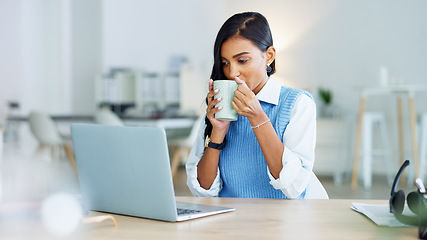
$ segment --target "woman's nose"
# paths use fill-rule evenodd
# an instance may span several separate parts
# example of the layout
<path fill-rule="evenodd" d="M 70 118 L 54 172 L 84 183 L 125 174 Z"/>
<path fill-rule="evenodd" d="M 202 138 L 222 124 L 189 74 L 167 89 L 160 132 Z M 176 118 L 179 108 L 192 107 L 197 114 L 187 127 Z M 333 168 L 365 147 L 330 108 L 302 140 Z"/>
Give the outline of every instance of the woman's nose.
<path fill-rule="evenodd" d="M 229 76 L 230 74 L 230 79 L 235 79 L 233 78 L 238 77 L 240 76 L 240 72 L 238 66 L 234 65 L 235 64 L 230 64 L 230 69 Z"/>

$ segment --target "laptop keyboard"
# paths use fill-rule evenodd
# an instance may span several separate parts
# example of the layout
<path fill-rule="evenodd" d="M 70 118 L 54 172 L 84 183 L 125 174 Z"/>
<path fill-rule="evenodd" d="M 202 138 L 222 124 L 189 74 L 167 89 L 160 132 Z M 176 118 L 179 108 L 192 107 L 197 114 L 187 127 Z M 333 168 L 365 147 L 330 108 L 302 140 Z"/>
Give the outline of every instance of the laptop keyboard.
<path fill-rule="evenodd" d="M 177 211 L 178 215 L 185 215 L 198 213 L 202 212 L 200 210 L 188 209 L 181 208 L 177 208 Z"/>

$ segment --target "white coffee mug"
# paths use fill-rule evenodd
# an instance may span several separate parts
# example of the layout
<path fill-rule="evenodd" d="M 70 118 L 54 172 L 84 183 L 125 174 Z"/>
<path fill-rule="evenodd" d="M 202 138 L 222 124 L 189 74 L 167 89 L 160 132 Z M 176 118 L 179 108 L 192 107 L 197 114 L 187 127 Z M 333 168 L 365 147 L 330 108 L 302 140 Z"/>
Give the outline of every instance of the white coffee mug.
<path fill-rule="evenodd" d="M 236 121 L 238 117 L 237 113 L 232 106 L 231 103 L 233 100 L 234 96 L 234 92 L 237 88 L 238 87 L 238 83 L 236 81 L 232 80 L 214 80 L 213 85 L 214 89 L 218 89 L 219 90 L 217 94 L 215 95 L 214 99 L 221 98 L 223 99 L 218 103 L 217 103 L 215 107 L 223 107 L 220 111 L 215 114 L 215 118 L 220 120 L 229 121 Z"/>

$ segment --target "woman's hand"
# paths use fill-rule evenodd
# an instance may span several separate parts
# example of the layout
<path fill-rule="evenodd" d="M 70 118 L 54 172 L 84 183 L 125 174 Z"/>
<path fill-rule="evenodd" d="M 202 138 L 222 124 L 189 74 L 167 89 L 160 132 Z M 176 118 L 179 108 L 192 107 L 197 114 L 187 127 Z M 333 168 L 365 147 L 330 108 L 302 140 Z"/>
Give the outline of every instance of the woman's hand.
<path fill-rule="evenodd" d="M 267 119 L 266 115 L 263 110 L 261 106 L 259 101 L 253 91 L 247 86 L 245 82 L 240 79 L 241 78 L 236 77 L 235 80 L 239 85 L 235 92 L 235 96 L 231 104 L 234 109 L 235 109 L 237 113 L 248 118 L 252 125 L 255 125 Z"/>
<path fill-rule="evenodd" d="M 221 98 L 215 99 L 214 100 L 214 96 L 218 93 L 218 89 L 213 89 L 213 81 L 211 78 L 209 81 L 209 92 L 207 95 L 207 101 L 208 99 L 207 108 L 207 117 L 210 121 L 212 125 L 214 130 L 219 130 L 225 134 L 228 130 L 228 129 L 230 122 L 228 121 L 219 120 L 215 118 L 215 113 L 219 112 L 222 108 L 221 107 L 215 108 L 215 105 L 222 100 Z"/>

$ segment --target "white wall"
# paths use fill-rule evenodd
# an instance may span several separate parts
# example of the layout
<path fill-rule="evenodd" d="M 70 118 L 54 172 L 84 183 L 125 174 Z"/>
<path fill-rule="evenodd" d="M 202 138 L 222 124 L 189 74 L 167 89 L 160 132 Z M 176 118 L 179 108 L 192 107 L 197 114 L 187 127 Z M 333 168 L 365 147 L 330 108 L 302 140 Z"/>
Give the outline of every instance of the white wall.
<path fill-rule="evenodd" d="M 345 111 L 355 113 L 358 107 L 358 86 L 377 86 L 380 65 L 387 65 L 391 77 L 406 83 L 427 83 L 427 68 L 423 67 L 427 61 L 427 47 L 424 43 L 427 39 L 427 17 L 422 10 L 427 8 L 427 2 L 422 0 L 401 1 L 397 0 L 353 1 L 329 0 L 325 1 L 307 0 L 302 1 L 282 0 L 272 0 L 267 4 L 254 0 L 245 1 L 233 0 L 210 3 L 195 1 L 160 1 L 153 4 L 144 1 L 130 0 L 122 1 L 104 0 L 103 68 L 125 66 L 157 71 L 165 69 L 169 55 L 175 54 L 188 54 L 191 65 L 209 75 L 212 59 L 212 45 L 217 31 L 226 18 L 237 12 L 246 11 L 259 11 L 269 19 L 278 53 L 276 76 L 287 85 L 309 89 L 315 94 L 319 86 L 330 88 L 334 91 L 335 103 Z M 391 99 L 383 99 L 376 99 L 369 104 L 368 109 L 379 109 Z M 427 107 L 423 103 L 427 101 L 427 97 L 420 95 L 417 100 L 417 106 L 420 111 L 426 111 Z"/>
<path fill-rule="evenodd" d="M 121 1 L 109 0 L 104 0 L 103 4 L 103 67 L 104 71 L 114 67 L 125 67 L 147 72 L 162 72 L 168 69 L 169 59 L 175 55 L 187 56 L 189 71 L 182 76 L 186 79 L 181 79 L 181 93 L 181 106 L 184 111 L 189 110 L 196 111 L 200 113 L 205 111 L 201 108 L 207 91 L 206 84 L 210 74 L 212 59 L 213 45 L 216 33 L 227 16 L 224 12 L 224 1 L 200 1 L 196 0 L 176 1 L 161 0 L 154 2 L 150 1 L 128 0 Z"/>
<path fill-rule="evenodd" d="M 0 66 L 0 101 L 4 106 L 4 101 L 19 101 L 23 112 L 27 112 L 31 109 L 42 109 L 47 111 L 58 112 L 69 110 L 69 105 L 68 89 L 64 88 L 66 84 L 63 74 L 65 70 L 62 60 L 67 49 L 64 43 L 64 29 L 63 6 L 66 1 L 44 0 L 35 1 L 21 0 L 3 0 L 0 4 L 0 30 L 2 34 L 2 40 L 0 44 L 0 50 L 2 54 Z M 3 108 L 0 112 L 1 117 L 4 118 L 7 111 Z"/>
<path fill-rule="evenodd" d="M 181 55 L 188 56 L 190 62 L 195 68 L 210 69 L 212 47 L 216 33 L 225 17 L 223 9 L 223 1 L 217 1 L 213 2 L 192 0 L 182 1 L 170 1 L 166 0 L 152 1 L 126 0 L 119 1 L 111 0 L 104 0 L 103 23 L 103 66 L 106 70 L 110 67 L 128 67 L 150 71 L 162 71 L 167 69 L 169 57 L 173 55 Z"/>
<path fill-rule="evenodd" d="M 379 74 L 380 66 L 384 65 L 388 68 L 390 77 L 396 82 L 412 84 L 427 84 L 427 16 L 424 11 L 427 7 L 427 1 L 419 0 L 402 1 L 398 0 L 363 0 L 353 1 L 331 0 L 321 1 L 311 0 L 297 1 L 287 0 L 283 1 L 277 0 L 269 1 L 267 5 L 255 0 L 249 0 L 242 4 L 237 0 L 232 0 L 227 10 L 228 15 L 243 11 L 258 11 L 265 15 L 269 21 L 273 32 L 274 43 L 278 50 L 277 57 L 277 77 L 283 80 L 283 84 L 310 90 L 316 96 L 318 86 L 332 89 L 334 94 L 334 104 L 355 121 L 359 100 L 359 87 L 374 86 L 379 85 Z M 368 97 L 367 111 L 380 111 L 386 114 L 391 143 L 392 158 L 397 161 L 398 141 L 397 113 L 396 98 L 392 96 Z M 405 147 L 404 158 L 413 159 L 410 137 L 408 105 L 405 98 L 404 103 L 404 139 Z M 427 92 L 419 92 L 415 95 L 417 112 L 427 112 Z M 348 133 L 354 136 L 354 128 Z"/>
<path fill-rule="evenodd" d="M 43 110 L 56 113 L 67 112 L 70 108 L 68 99 L 66 98 L 68 89 L 64 88 L 67 84 L 63 74 L 65 70 L 63 62 L 68 46 L 64 45 L 63 30 L 68 28 L 64 25 L 62 7 L 65 1 L 45 0 L 35 1 L 21 0 L 21 38 L 17 40 L 22 44 L 20 49 L 21 55 L 20 67 L 21 71 L 20 87 L 19 91 L 21 95 L 20 99 L 22 111 L 25 112 L 35 109 Z"/>
<path fill-rule="evenodd" d="M 101 63 L 101 16 L 102 6 L 100 0 L 85 1 L 77 0 L 2 0 L 0 4 L 0 30 L 2 34 L 0 45 L 0 52 L 4 53 L 0 58 L 0 104 L 0 120 L 8 113 L 4 103 L 11 100 L 20 102 L 22 114 L 26 114 L 32 110 L 43 110 L 52 114 L 91 113 L 95 110 L 93 92 L 93 78 L 100 71 Z"/>
<path fill-rule="evenodd" d="M 20 80 L 21 76 L 20 59 L 20 46 L 21 32 L 20 34 L 21 15 L 19 10 L 21 6 L 20 2 L 15 0 L 3 0 L 0 4 L 0 72 L 0 126 L 4 124 L 5 118 L 7 111 L 6 101 L 17 101 L 20 97 Z"/>
<path fill-rule="evenodd" d="M 94 79 L 101 70 L 102 64 L 102 47 L 103 43 L 102 34 L 102 0 L 72 0 L 71 16 L 72 22 L 72 33 L 71 40 L 72 44 L 71 51 L 71 61 L 70 65 L 72 82 L 71 86 L 72 109 L 71 113 L 84 114 L 93 114 L 97 107 L 95 104 L 95 92 Z"/>
<path fill-rule="evenodd" d="M 354 87 L 358 85 L 376 85 L 379 67 L 384 64 L 389 68 L 390 75 L 409 83 L 427 83 L 427 44 L 427 16 L 423 11 L 427 6 L 427 0 L 379 0 L 371 1 L 365 0 L 285 1 L 273 0 L 266 3 L 254 0 L 242 1 L 234 0 L 209 2 L 196 0 L 178 1 L 98 0 L 94 1 L 46 0 L 1 0 L 0 5 L 0 28 L 2 35 L 0 46 L 0 77 L 0 98 L 21 100 L 24 113 L 33 108 L 42 108 L 53 113 L 89 113 L 95 110 L 93 76 L 101 70 L 111 67 L 129 67 L 154 71 L 166 70 L 169 57 L 176 54 L 184 54 L 188 56 L 191 66 L 208 77 L 212 61 L 212 46 L 216 33 L 223 22 L 235 12 L 251 10 L 263 13 L 270 22 L 278 54 L 278 76 L 285 84 L 315 90 L 319 85 L 334 89 L 336 103 L 349 112 L 357 111 L 358 94 Z M 417 108 L 426 111 L 426 96 L 417 96 Z M 368 104 L 374 109 L 383 106 L 385 102 L 380 100 Z"/>
<path fill-rule="evenodd" d="M 349 1 L 335 0 L 319 1 L 313 0 L 297 1 L 271 1 L 267 4 L 262 4 L 254 0 L 245 1 L 244 6 L 238 0 L 232 0 L 227 12 L 231 14 L 235 12 L 254 10 L 261 12 L 269 19 L 272 29 L 275 43 L 278 47 L 278 74 L 286 83 L 300 87 L 315 90 L 319 85 L 333 89 L 336 102 L 345 109 L 357 110 L 358 96 L 355 86 L 373 86 L 379 83 L 378 79 L 379 69 L 381 65 L 387 66 L 391 77 L 400 79 L 406 83 L 427 83 L 427 44 L 427 16 L 424 11 L 427 7 L 427 2 L 422 0 L 401 1 L 397 0 L 374 0 Z M 423 100 L 417 101 L 422 109 L 426 110 L 422 103 L 427 102 L 427 97 Z M 386 103 L 380 100 L 379 104 Z"/>

